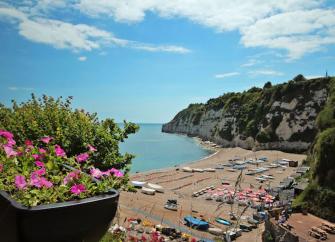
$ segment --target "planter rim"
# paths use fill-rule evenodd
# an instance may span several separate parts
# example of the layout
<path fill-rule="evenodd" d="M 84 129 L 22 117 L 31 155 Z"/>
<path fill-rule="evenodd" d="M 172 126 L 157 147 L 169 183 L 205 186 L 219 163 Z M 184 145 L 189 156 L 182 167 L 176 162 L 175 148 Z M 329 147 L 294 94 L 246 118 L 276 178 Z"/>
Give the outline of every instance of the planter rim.
<path fill-rule="evenodd" d="M 120 195 L 118 191 L 114 189 L 110 189 L 109 191 L 103 194 L 87 198 L 75 200 L 56 203 L 40 205 L 32 207 L 27 207 L 18 202 L 9 195 L 6 191 L 0 190 L 0 195 L 1 195 L 9 201 L 15 208 L 19 210 L 30 211 L 38 211 L 47 210 L 53 208 L 60 208 L 70 206 L 78 206 L 84 204 L 95 203 L 93 202 L 105 200 L 112 198 L 116 198 Z"/>

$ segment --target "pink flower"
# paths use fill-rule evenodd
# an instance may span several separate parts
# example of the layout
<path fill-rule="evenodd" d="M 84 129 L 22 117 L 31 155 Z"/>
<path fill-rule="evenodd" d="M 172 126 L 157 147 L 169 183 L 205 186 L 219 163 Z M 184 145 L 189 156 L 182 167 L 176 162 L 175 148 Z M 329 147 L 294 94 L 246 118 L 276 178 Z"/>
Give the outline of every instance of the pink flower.
<path fill-rule="evenodd" d="M 0 172 L 4 171 L 3 170 L 3 164 L 0 164 Z"/>
<path fill-rule="evenodd" d="M 45 164 L 43 162 L 39 161 L 35 161 L 35 165 L 39 167 L 44 168 L 45 166 Z"/>
<path fill-rule="evenodd" d="M 76 156 L 76 160 L 79 162 L 83 162 L 87 160 L 89 157 L 90 156 L 86 153 L 81 153 L 83 154 L 80 154 Z"/>
<path fill-rule="evenodd" d="M 4 137 L 5 139 L 6 137 L 7 142 L 7 146 L 10 146 L 11 147 L 16 144 L 15 140 L 12 138 L 14 137 L 13 134 L 8 131 L 4 130 L 0 130 L 0 136 Z"/>
<path fill-rule="evenodd" d="M 112 174 L 116 177 L 123 177 L 124 175 L 121 171 L 114 168 L 112 168 L 108 171 L 111 173 L 114 173 Z"/>
<path fill-rule="evenodd" d="M 15 140 L 13 139 L 7 139 L 7 144 L 8 146 L 12 146 L 16 144 Z"/>
<path fill-rule="evenodd" d="M 15 175 L 15 184 L 18 189 L 20 189 L 20 190 L 25 188 L 27 184 L 25 180 L 25 177 L 21 175 L 17 175 L 16 177 Z"/>
<path fill-rule="evenodd" d="M 31 175 L 30 180 L 30 185 L 33 186 L 37 187 L 38 188 L 44 187 L 49 188 L 53 186 L 52 182 L 48 181 L 46 178 L 38 176 L 37 174 L 33 172 Z"/>
<path fill-rule="evenodd" d="M 31 140 L 25 140 L 25 144 L 26 146 L 31 148 L 32 146 L 33 148 L 33 144 Z"/>
<path fill-rule="evenodd" d="M 81 193 L 86 191 L 86 187 L 82 184 L 76 184 L 72 186 L 70 190 L 73 194 L 79 195 Z"/>
<path fill-rule="evenodd" d="M 46 150 L 42 148 L 39 148 L 39 153 L 43 154 L 46 153 Z"/>
<path fill-rule="evenodd" d="M 0 130 L 0 136 L 2 136 L 6 138 L 8 140 L 9 139 L 13 139 L 14 137 L 12 133 L 8 131 L 4 130 Z"/>
<path fill-rule="evenodd" d="M 40 159 L 40 155 L 36 154 L 32 154 L 32 156 L 35 160 L 39 160 Z"/>
<path fill-rule="evenodd" d="M 99 178 L 105 173 L 99 170 L 101 169 L 96 168 L 92 168 L 90 171 L 92 177 L 97 178 Z"/>
<path fill-rule="evenodd" d="M 47 144 L 54 138 L 47 136 L 46 137 L 42 137 L 41 140 L 43 143 Z"/>
<path fill-rule="evenodd" d="M 46 170 L 44 167 L 38 170 L 33 171 L 32 174 L 33 174 L 37 176 L 41 176 L 46 174 Z"/>
<path fill-rule="evenodd" d="M 38 188 L 42 187 L 42 185 L 40 181 L 40 177 L 38 176 L 37 175 L 37 174 L 33 172 L 30 177 L 30 185 L 33 186 L 37 187 Z"/>
<path fill-rule="evenodd" d="M 12 147 L 7 145 L 3 145 L 4 150 L 7 156 L 7 158 L 13 157 L 14 155 L 14 157 L 18 154 Z"/>
<path fill-rule="evenodd" d="M 40 179 L 40 184 L 44 187 L 49 188 L 53 186 L 52 182 L 48 181 L 46 178 L 42 177 Z"/>
<path fill-rule="evenodd" d="M 89 143 L 88 145 L 89 151 L 93 152 L 97 151 L 97 149 L 91 145 Z"/>
<path fill-rule="evenodd" d="M 71 181 L 75 179 L 78 179 L 80 175 L 80 171 L 78 170 L 71 172 L 67 174 L 67 175 L 64 179 L 63 181 L 64 185 L 65 185 Z"/>
<path fill-rule="evenodd" d="M 55 152 L 56 156 L 60 157 L 64 157 L 66 154 L 62 148 L 58 145 L 56 143 L 55 148 Z"/>

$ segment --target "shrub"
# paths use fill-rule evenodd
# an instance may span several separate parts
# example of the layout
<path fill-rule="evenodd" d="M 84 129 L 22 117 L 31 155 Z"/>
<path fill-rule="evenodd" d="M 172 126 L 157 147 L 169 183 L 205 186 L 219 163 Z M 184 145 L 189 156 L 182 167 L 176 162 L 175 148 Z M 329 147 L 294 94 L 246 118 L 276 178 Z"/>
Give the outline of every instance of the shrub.
<path fill-rule="evenodd" d="M 32 140 L 33 142 L 44 136 L 53 136 L 54 142 L 61 145 L 69 156 L 85 152 L 89 143 L 99 150 L 91 158 L 93 163 L 99 168 L 106 169 L 113 167 L 120 169 L 124 169 L 128 173 L 131 160 L 134 156 L 127 153 L 123 155 L 119 153 L 119 143 L 124 141 L 130 134 L 134 133 L 138 130 L 138 126 L 132 123 L 124 122 L 124 128 L 122 129 L 111 119 L 99 121 L 96 113 L 91 114 L 81 110 L 71 108 L 72 97 L 67 98 L 65 101 L 61 98 L 56 99 L 47 96 L 37 99 L 33 94 L 31 99 L 25 102 L 19 104 L 13 101 L 12 108 L 7 108 L 2 105 L 0 107 L 0 129 L 5 129 L 11 131 L 16 138 L 18 145 L 23 145 L 26 139 Z"/>

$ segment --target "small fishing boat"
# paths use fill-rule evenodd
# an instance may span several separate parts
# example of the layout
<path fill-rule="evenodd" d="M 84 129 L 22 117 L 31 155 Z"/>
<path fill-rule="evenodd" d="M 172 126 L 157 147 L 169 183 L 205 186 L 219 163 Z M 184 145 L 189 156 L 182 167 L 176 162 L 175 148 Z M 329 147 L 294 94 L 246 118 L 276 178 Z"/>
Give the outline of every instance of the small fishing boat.
<path fill-rule="evenodd" d="M 216 222 L 224 225 L 230 226 L 232 223 L 229 221 L 225 219 L 219 217 L 215 219 Z"/>
<path fill-rule="evenodd" d="M 138 181 L 131 181 L 131 184 L 135 187 L 141 188 L 142 187 L 146 184 L 146 182 Z"/>
<path fill-rule="evenodd" d="M 217 171 L 213 168 L 205 168 L 204 171 L 207 172 L 214 172 Z"/>
<path fill-rule="evenodd" d="M 193 172 L 193 169 L 189 167 L 184 167 L 183 166 L 182 171 L 187 172 Z"/>
<path fill-rule="evenodd" d="M 262 182 L 267 181 L 267 179 L 262 177 L 256 177 L 255 179 Z"/>
<path fill-rule="evenodd" d="M 144 187 L 142 187 L 141 192 L 148 195 L 154 195 L 155 194 L 155 190 L 153 189 L 148 188 Z"/>
<path fill-rule="evenodd" d="M 155 184 L 151 183 L 147 183 L 146 186 L 146 187 L 154 190 L 161 193 L 164 193 L 164 188 L 162 186 Z"/>
<path fill-rule="evenodd" d="M 219 228 L 217 228 L 211 227 L 213 228 L 209 228 L 208 231 L 210 233 L 214 235 L 221 236 L 219 235 L 223 235 L 223 230 Z"/>
<path fill-rule="evenodd" d="M 173 199 L 169 199 L 164 206 L 164 208 L 169 210 L 176 211 L 177 211 L 178 206 L 177 205 L 177 200 Z"/>
<path fill-rule="evenodd" d="M 209 226 L 209 223 L 205 221 L 198 219 L 192 216 L 186 216 L 185 215 L 184 220 L 187 226 L 197 229 L 202 230 L 208 230 Z"/>
<path fill-rule="evenodd" d="M 232 168 L 228 168 L 230 169 L 227 169 L 227 171 L 234 172 L 238 171 L 237 170 Z"/>
<path fill-rule="evenodd" d="M 199 168 L 195 168 L 194 167 L 193 172 L 200 172 L 200 173 L 204 172 L 204 169 Z"/>
<path fill-rule="evenodd" d="M 215 169 L 222 170 L 225 168 L 221 165 L 218 166 L 216 166 Z"/>
<path fill-rule="evenodd" d="M 252 226 L 247 224 L 240 224 L 240 229 L 241 229 L 246 232 L 248 232 L 252 230 Z"/>
<path fill-rule="evenodd" d="M 258 223 L 260 222 L 256 220 L 251 217 L 248 217 L 247 219 L 248 223 L 256 225 L 260 224 Z"/>

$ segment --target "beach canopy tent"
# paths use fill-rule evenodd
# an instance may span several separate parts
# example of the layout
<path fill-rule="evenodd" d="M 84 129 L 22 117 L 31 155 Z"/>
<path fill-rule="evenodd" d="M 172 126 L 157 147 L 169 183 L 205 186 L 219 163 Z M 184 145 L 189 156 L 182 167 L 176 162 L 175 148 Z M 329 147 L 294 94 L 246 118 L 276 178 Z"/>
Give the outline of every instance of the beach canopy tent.
<path fill-rule="evenodd" d="M 198 219 L 192 216 L 185 216 L 184 218 L 184 222 L 185 220 L 187 226 L 201 230 L 208 230 L 209 226 L 209 223 L 205 221 Z"/>

